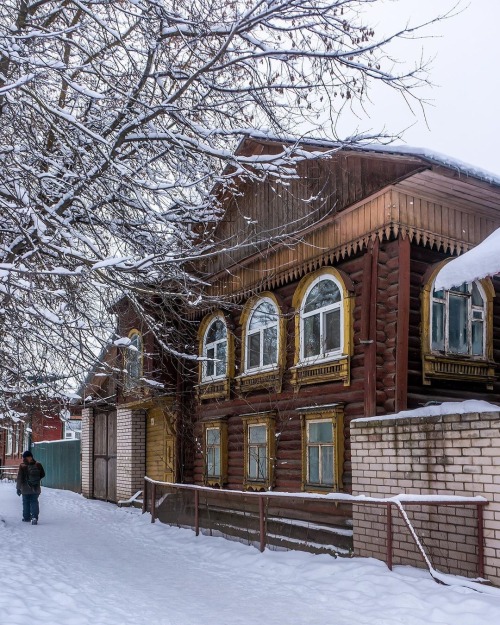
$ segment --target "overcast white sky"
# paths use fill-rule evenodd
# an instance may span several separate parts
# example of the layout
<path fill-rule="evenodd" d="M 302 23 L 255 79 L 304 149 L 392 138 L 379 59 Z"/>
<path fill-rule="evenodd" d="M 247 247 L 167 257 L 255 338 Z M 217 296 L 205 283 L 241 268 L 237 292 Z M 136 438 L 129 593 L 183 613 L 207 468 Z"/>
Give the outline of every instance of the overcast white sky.
<path fill-rule="evenodd" d="M 398 53 L 398 58 L 406 57 L 418 59 L 423 48 L 424 58 L 432 58 L 430 77 L 435 86 L 422 89 L 422 96 L 431 101 L 426 108 L 427 126 L 422 112 L 416 106 L 414 115 L 401 99 L 388 95 L 386 89 L 382 95 L 374 93 L 375 105 L 370 111 L 370 119 L 358 120 L 359 130 L 378 130 L 384 127 L 393 134 L 407 128 L 403 138 L 408 145 L 428 148 L 493 172 L 500 175 L 500 150 L 498 144 L 500 133 L 500 72 L 498 66 L 500 59 L 500 0 L 461 0 L 462 13 L 428 29 L 429 37 L 420 39 Z M 414 24 L 454 6 L 454 0 L 383 0 L 373 5 L 375 21 L 380 23 L 376 32 L 385 31 L 409 18 Z"/>

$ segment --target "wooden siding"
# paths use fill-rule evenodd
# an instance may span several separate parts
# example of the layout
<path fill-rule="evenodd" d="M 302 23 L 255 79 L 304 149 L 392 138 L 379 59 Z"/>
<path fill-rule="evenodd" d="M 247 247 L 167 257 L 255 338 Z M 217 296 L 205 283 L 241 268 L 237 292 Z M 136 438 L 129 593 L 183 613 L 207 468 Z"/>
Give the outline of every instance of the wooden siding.
<path fill-rule="evenodd" d="M 325 217 L 337 213 L 384 188 L 395 181 L 421 169 L 424 165 L 415 158 L 384 159 L 355 153 L 337 153 L 331 156 L 303 161 L 297 168 L 297 177 L 284 179 L 281 183 L 271 178 L 261 182 L 241 183 L 232 198 L 225 199 L 225 216 L 216 228 L 216 237 L 224 249 L 217 257 L 210 260 L 205 269 L 210 276 L 251 255 L 268 249 L 272 242 L 281 240 L 285 235 L 293 235 L 317 223 Z"/>
<path fill-rule="evenodd" d="M 304 232 L 299 240 L 289 240 L 289 244 L 269 249 L 236 265 L 226 267 L 225 271 L 213 277 L 212 296 L 244 297 L 253 292 L 269 289 L 273 290 L 287 282 L 299 279 L 306 274 L 327 264 L 339 262 L 366 249 L 370 241 L 396 238 L 399 234 L 418 244 L 457 253 L 464 251 L 483 240 L 500 225 L 500 210 L 492 210 L 471 214 L 466 209 L 440 204 L 404 194 L 395 186 L 387 189 L 367 201 L 360 203 L 324 219 L 322 223 Z"/>

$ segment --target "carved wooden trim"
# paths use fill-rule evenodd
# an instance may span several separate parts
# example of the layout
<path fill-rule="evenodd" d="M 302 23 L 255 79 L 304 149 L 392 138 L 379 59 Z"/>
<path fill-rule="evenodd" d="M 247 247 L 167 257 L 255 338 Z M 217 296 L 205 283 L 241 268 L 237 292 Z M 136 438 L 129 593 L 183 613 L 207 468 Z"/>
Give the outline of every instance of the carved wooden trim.
<path fill-rule="evenodd" d="M 241 394 L 262 389 L 280 393 L 282 389 L 282 382 L 283 376 L 282 369 L 281 368 L 268 371 L 255 373 L 255 374 L 241 376 L 236 378 L 236 391 Z"/>
<path fill-rule="evenodd" d="M 291 369 L 292 377 L 291 382 L 295 389 L 299 390 L 301 386 L 336 381 L 343 381 L 345 387 L 350 385 L 350 359 L 347 355 L 333 361 L 319 363 L 315 363 L 310 365 L 298 365 Z"/>
<path fill-rule="evenodd" d="M 423 383 L 427 385 L 431 384 L 432 379 L 454 380 L 482 382 L 486 383 L 487 389 L 493 389 L 493 384 L 497 377 L 495 374 L 495 364 L 488 361 L 473 360 L 469 358 L 463 358 L 447 356 L 437 356 L 426 353 L 423 357 Z"/>
<path fill-rule="evenodd" d="M 196 386 L 197 399 L 199 401 L 219 398 L 228 399 L 230 394 L 230 378 L 224 378 L 224 379 L 212 381 L 200 384 Z"/>

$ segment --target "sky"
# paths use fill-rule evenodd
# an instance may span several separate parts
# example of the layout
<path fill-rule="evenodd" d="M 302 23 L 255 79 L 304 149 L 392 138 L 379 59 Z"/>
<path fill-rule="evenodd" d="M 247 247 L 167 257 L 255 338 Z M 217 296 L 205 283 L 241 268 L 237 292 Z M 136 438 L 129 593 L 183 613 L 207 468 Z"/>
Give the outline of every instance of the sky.
<path fill-rule="evenodd" d="M 374 106 L 369 108 L 369 117 L 358 120 L 358 126 L 361 131 L 386 129 L 392 133 L 398 133 L 406 129 L 403 138 L 407 145 L 428 148 L 500 175 L 500 151 L 496 141 L 500 134 L 500 73 L 496 66 L 500 57 L 500 38 L 497 31 L 500 21 L 500 2 L 496 0 L 461 0 L 459 14 L 432 26 L 425 31 L 427 37 L 396 47 L 395 52 L 398 59 L 419 59 L 422 52 L 424 59 L 431 59 L 429 77 L 434 86 L 423 88 L 419 93 L 430 102 L 425 108 L 425 116 L 417 106 L 411 111 L 401 98 L 388 94 L 386 90 L 373 92 Z M 387 32 L 395 26 L 403 25 L 408 18 L 413 25 L 454 7 L 454 0 L 381 0 L 373 5 L 372 12 L 377 32 Z"/>
<path fill-rule="evenodd" d="M 460 586 L 448 586 L 435 583 L 426 570 L 397 566 L 391 573 L 383 562 L 368 558 L 342 558 L 298 552 L 259 551 L 252 547 L 217 537 L 195 536 L 193 531 L 150 522 L 150 516 L 134 508 L 119 508 L 113 504 L 84 498 L 72 492 L 44 488 L 40 500 L 40 520 L 37 526 L 21 522 L 21 500 L 16 496 L 14 483 L 0 482 L 0 625 L 143 625 L 147 623 L 158 625 L 391 625 L 492 625 L 500 622 L 500 590 L 491 587 L 479 592 Z"/>

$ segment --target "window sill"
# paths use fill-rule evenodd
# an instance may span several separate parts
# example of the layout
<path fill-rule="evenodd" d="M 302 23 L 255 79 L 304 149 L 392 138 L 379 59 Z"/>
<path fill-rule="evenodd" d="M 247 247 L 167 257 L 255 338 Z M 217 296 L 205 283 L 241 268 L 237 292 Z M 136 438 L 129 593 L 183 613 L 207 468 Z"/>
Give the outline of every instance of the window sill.
<path fill-rule="evenodd" d="M 236 388 L 239 393 L 245 393 L 257 390 L 269 390 L 280 394 L 282 387 L 282 371 L 278 368 L 270 370 L 261 370 L 255 373 L 245 374 L 241 375 L 236 378 Z"/>
<path fill-rule="evenodd" d="M 196 387 L 196 390 L 198 401 L 221 398 L 228 399 L 230 392 L 230 379 L 227 378 L 220 379 L 211 381 L 203 382 Z"/>
<path fill-rule="evenodd" d="M 223 478 L 224 477 L 205 477 L 204 482 L 205 485 L 210 487 L 222 489 L 224 484 L 228 481 Z"/>
<path fill-rule="evenodd" d="M 248 480 L 248 478 L 244 483 L 244 490 L 251 492 L 260 492 L 267 491 L 271 488 L 269 482 Z"/>
<path fill-rule="evenodd" d="M 493 389 L 493 384 L 497 378 L 495 374 L 495 363 L 485 360 L 474 360 L 473 357 L 466 357 L 445 355 L 423 354 L 423 384 L 430 385 L 433 379 L 442 380 L 455 380 L 479 382 L 485 383 L 488 389 Z"/>
<path fill-rule="evenodd" d="M 349 356 L 345 355 L 331 360 L 324 360 L 310 364 L 304 363 L 300 363 L 291 369 L 292 377 L 291 383 L 296 390 L 305 385 L 337 381 L 343 381 L 345 387 L 350 385 L 350 361 Z"/>

